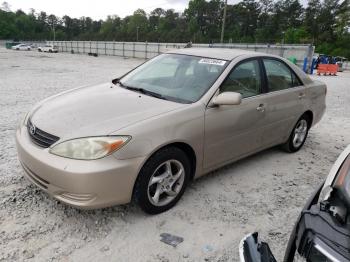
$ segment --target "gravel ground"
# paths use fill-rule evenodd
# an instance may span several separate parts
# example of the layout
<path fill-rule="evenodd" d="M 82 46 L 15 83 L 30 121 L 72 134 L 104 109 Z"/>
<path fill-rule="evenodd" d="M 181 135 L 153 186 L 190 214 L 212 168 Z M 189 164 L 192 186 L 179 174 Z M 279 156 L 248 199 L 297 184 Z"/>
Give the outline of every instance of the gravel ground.
<path fill-rule="evenodd" d="M 350 72 L 342 73 L 335 77 L 325 76 L 315 77 L 328 84 L 327 111 L 322 121 L 311 130 L 306 144 L 300 152 L 293 154 L 284 153 L 277 148 L 266 150 L 246 159 L 227 166 L 192 183 L 177 206 L 168 212 L 155 216 L 147 216 L 136 206 L 132 204 L 92 211 L 81 211 L 60 203 L 30 184 L 23 176 L 23 172 L 17 160 L 14 137 L 16 127 L 26 113 L 37 101 L 54 94 L 74 87 L 105 82 L 139 64 L 142 60 L 113 57 L 93 57 L 65 54 L 45 54 L 34 52 L 18 52 L 0 48 L 0 103 L 1 109 L 0 132 L 0 261 L 165 261 L 238 261 L 238 241 L 249 232 L 258 231 L 264 240 L 269 242 L 278 260 L 282 259 L 291 229 L 299 211 L 310 194 L 325 177 L 339 154 L 350 142 L 350 91 L 349 86 Z M 159 241 L 161 233 L 169 233 L 183 237 L 184 241 L 175 248 Z"/>

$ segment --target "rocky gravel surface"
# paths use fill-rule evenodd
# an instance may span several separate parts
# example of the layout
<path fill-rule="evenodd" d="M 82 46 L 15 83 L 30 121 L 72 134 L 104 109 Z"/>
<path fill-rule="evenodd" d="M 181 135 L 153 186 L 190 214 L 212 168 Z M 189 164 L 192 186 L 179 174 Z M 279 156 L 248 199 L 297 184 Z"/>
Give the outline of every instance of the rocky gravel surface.
<path fill-rule="evenodd" d="M 326 176 L 340 152 L 350 143 L 350 72 L 341 73 L 337 76 L 312 76 L 328 84 L 327 111 L 322 121 L 312 129 L 303 149 L 296 154 L 288 154 L 276 148 L 269 149 L 243 160 L 220 169 L 192 183 L 177 206 L 168 212 L 155 216 L 146 215 L 136 206 L 132 204 L 91 211 L 82 211 L 60 203 L 32 185 L 24 178 L 23 172 L 17 159 L 14 138 L 16 128 L 28 110 L 37 102 L 49 96 L 74 87 L 106 82 L 142 62 L 141 60 L 112 57 L 91 57 L 80 55 L 39 53 L 32 51 L 17 52 L 0 48 L 0 252 L 0 261 L 189 261 L 238 261 L 238 245 L 241 238 L 249 232 L 258 231 L 263 240 L 268 241 L 278 260 L 281 262 L 291 229 L 298 214 L 309 195 Z M 168 233 L 183 237 L 184 241 L 175 248 L 160 242 L 160 233 Z"/>

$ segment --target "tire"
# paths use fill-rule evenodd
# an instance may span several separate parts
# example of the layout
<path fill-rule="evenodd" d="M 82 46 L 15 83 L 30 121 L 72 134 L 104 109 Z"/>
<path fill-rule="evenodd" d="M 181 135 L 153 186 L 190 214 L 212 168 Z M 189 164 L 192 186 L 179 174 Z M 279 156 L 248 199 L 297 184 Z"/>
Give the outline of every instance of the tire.
<path fill-rule="evenodd" d="M 282 145 L 282 148 L 286 151 L 292 153 L 299 151 L 304 144 L 306 140 L 309 130 L 311 126 L 311 119 L 305 114 L 299 118 L 292 131 L 286 143 Z"/>
<path fill-rule="evenodd" d="M 189 160 L 185 153 L 180 149 L 176 147 L 169 147 L 160 150 L 153 155 L 144 165 L 141 170 L 136 181 L 134 191 L 134 200 L 136 201 L 143 211 L 149 214 L 158 214 L 166 211 L 173 207 L 179 200 L 183 194 L 188 184 L 191 170 L 191 165 Z"/>
<path fill-rule="evenodd" d="M 38 49 L 38 52 L 42 52 L 42 50 L 40 49 Z"/>
<path fill-rule="evenodd" d="M 50 48 L 49 53 L 52 53 L 52 50 Z"/>

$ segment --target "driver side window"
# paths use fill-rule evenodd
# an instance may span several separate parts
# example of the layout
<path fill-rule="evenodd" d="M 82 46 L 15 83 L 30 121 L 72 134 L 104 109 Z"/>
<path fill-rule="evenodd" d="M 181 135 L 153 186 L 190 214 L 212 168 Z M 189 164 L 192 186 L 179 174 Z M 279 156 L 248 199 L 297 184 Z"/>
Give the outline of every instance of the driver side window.
<path fill-rule="evenodd" d="M 227 92 L 236 92 L 241 93 L 242 97 L 244 98 L 257 95 L 260 93 L 261 87 L 261 80 L 260 73 L 259 64 L 257 60 L 249 60 L 251 61 L 244 62 L 240 64 L 231 71 L 229 75 L 220 88 L 220 93 Z"/>

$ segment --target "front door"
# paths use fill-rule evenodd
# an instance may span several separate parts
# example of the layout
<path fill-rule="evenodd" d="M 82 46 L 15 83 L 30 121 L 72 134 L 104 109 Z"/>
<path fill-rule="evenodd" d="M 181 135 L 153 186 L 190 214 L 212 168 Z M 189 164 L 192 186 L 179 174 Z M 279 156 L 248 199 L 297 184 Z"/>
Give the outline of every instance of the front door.
<path fill-rule="evenodd" d="M 258 60 L 254 59 L 242 61 L 237 66 L 236 65 L 221 86 L 219 92 L 238 92 L 242 94 L 242 103 L 239 105 L 233 105 L 212 107 L 208 107 L 205 113 L 205 130 L 204 153 L 204 169 L 211 169 L 226 163 L 232 161 L 257 150 L 261 147 L 261 138 L 262 140 L 261 129 L 263 128 L 266 115 L 266 98 L 265 94 L 261 94 L 262 86 L 262 72 Z"/>

